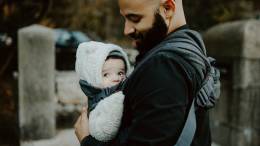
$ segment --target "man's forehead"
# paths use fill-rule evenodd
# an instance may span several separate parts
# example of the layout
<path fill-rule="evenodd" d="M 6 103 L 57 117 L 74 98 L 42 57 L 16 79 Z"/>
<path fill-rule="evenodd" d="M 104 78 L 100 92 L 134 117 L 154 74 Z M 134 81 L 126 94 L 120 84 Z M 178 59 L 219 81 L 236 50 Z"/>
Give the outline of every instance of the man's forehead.
<path fill-rule="evenodd" d="M 157 7 L 160 2 L 160 0 L 119 0 L 120 13 L 122 14 L 129 13 L 136 13 L 136 12 L 151 8 Z"/>
<path fill-rule="evenodd" d="M 160 2 L 160 0 L 119 0 L 119 4 L 124 4 L 122 3 L 129 5 L 135 4 L 136 5 L 141 5 L 139 4 L 143 5 L 142 4 L 146 5 L 147 4 L 151 4 Z"/>

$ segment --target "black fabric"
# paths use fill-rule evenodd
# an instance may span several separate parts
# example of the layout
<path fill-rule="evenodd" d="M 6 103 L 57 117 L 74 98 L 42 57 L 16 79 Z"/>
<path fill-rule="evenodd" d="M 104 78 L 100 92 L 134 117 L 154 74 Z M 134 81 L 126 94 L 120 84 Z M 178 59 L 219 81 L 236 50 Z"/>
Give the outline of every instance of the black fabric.
<path fill-rule="evenodd" d="M 150 51 L 147 55 L 146 59 L 158 52 L 164 52 L 173 53 L 180 56 L 185 60 L 190 63 L 197 73 L 200 78 L 199 84 L 201 84 L 200 88 L 197 92 L 195 101 L 196 105 L 208 109 L 214 107 L 215 104 L 220 94 L 220 74 L 218 69 L 214 65 L 215 59 L 207 56 L 205 47 L 200 34 L 195 31 L 190 30 L 180 30 L 176 32 L 171 34 L 161 43 Z"/>
<path fill-rule="evenodd" d="M 121 126 L 117 137 L 107 145 L 114 146 L 173 146 L 176 142 L 184 125 L 192 100 L 201 85 L 202 79 L 197 69 L 182 55 L 171 52 L 164 51 L 156 53 L 152 57 L 147 54 L 154 50 L 150 50 L 143 58 L 144 62 L 141 61 L 126 82 L 123 91 L 125 95 L 124 105 L 124 109 Z M 199 109 L 196 111 L 197 129 L 192 146 L 211 146 L 211 138 L 209 124 L 209 118 L 208 111 L 204 109 Z M 196 38 L 188 37 L 190 41 L 198 40 L 195 34 L 191 36 Z M 182 28 L 171 34 L 171 35 L 187 28 Z M 187 34 L 185 32 L 182 36 L 187 40 Z M 165 46 L 162 41 L 161 48 Z M 149 57 L 148 61 L 144 58 Z M 169 40 L 174 39 L 168 37 Z"/>
<path fill-rule="evenodd" d="M 124 61 L 124 56 L 123 55 L 120 51 L 116 50 L 112 51 L 111 51 L 108 56 L 107 58 L 112 57 L 118 57 L 123 59 Z"/>
<path fill-rule="evenodd" d="M 80 80 L 79 83 L 82 90 L 88 98 L 88 111 L 91 111 L 95 108 L 98 103 L 98 102 L 107 97 L 118 91 L 122 90 L 122 86 L 124 82 L 125 81 L 123 81 L 116 85 L 111 87 L 103 88 L 97 88 L 91 85 L 86 81 L 84 80 Z"/>
<path fill-rule="evenodd" d="M 107 146 L 105 145 L 109 144 L 104 142 L 98 141 L 93 137 L 91 136 L 92 135 L 88 136 L 84 138 L 82 139 L 84 140 L 82 140 L 80 145 L 83 146 Z"/>
<path fill-rule="evenodd" d="M 188 90 L 191 89 L 191 83 L 187 77 L 186 79 L 185 71 L 176 61 L 163 54 L 157 54 L 138 71 L 131 77 L 137 79 L 130 81 L 126 84 L 125 93 L 126 97 L 132 97 L 130 98 L 125 98 L 125 109 L 123 115 L 122 128 L 126 128 L 128 132 L 126 137 L 120 137 L 123 144 L 134 146 L 136 145 L 140 146 L 161 145 L 173 145 L 177 140 L 184 125 L 187 114 L 187 110 L 189 106 L 189 95 L 193 92 Z"/>
<path fill-rule="evenodd" d="M 180 30 L 185 30 L 189 29 L 189 26 L 186 24 L 176 29 L 171 33 L 173 33 Z"/>

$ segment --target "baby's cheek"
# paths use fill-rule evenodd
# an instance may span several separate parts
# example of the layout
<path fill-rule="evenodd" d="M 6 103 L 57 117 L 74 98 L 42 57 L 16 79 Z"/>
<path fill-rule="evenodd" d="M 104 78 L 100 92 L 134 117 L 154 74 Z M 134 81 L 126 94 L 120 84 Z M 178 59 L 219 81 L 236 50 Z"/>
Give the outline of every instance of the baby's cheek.
<path fill-rule="evenodd" d="M 100 88 L 107 88 L 105 87 L 109 86 L 109 84 L 107 80 L 105 79 L 104 79 L 101 85 L 102 87 Z"/>
<path fill-rule="evenodd" d="M 126 76 L 123 76 L 120 81 L 122 81 L 126 79 Z"/>

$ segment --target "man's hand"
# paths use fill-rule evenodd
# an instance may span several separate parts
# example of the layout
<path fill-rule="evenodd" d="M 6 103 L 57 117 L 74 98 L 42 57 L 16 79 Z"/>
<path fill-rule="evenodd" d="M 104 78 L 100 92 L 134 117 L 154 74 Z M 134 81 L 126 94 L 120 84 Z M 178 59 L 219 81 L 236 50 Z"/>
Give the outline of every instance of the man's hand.
<path fill-rule="evenodd" d="M 83 107 L 81 113 L 81 114 L 77 120 L 74 126 L 75 132 L 76 135 L 80 143 L 86 136 L 90 135 L 89 134 L 89 121 L 87 115 L 87 108 L 85 107 Z"/>

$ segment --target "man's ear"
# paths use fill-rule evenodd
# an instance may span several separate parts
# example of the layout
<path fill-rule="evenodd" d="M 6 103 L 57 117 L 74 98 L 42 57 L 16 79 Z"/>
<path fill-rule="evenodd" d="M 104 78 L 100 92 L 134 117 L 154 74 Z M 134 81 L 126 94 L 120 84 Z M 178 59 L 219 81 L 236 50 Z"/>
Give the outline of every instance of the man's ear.
<path fill-rule="evenodd" d="M 162 0 L 163 12 L 166 17 L 166 19 L 167 19 L 173 16 L 174 13 L 176 9 L 176 4 L 175 0 Z"/>

